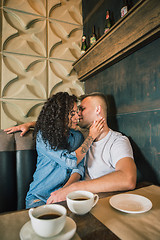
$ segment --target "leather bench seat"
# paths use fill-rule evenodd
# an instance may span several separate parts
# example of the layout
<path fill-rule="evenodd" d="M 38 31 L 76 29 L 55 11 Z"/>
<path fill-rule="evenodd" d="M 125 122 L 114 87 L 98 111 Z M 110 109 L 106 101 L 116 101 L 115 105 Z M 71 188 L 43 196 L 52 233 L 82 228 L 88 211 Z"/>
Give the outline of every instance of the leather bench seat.
<path fill-rule="evenodd" d="M 20 135 L 20 131 L 12 134 L 7 134 L 2 130 L 0 130 L 0 212 L 12 211 L 16 210 L 20 210 L 25 208 L 25 200 L 26 194 L 29 188 L 29 185 L 33 178 L 33 174 L 35 170 L 37 156 L 35 148 L 35 142 L 33 139 L 33 131 L 30 131 L 22 137 Z"/>

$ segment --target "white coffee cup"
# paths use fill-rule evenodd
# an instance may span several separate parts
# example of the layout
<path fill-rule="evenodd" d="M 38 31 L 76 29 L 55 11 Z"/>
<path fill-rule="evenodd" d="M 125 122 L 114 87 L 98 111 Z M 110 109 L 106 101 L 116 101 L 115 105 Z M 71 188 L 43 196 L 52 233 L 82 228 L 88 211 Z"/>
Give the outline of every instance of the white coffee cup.
<path fill-rule="evenodd" d="M 87 213 L 95 206 L 99 199 L 99 196 L 90 192 L 86 191 L 75 191 L 68 194 L 66 200 L 67 198 L 67 205 L 71 212 L 72 212 L 79 215 L 83 215 Z"/>
<path fill-rule="evenodd" d="M 56 204 L 48 204 L 50 205 L 45 205 L 34 208 L 29 209 L 29 216 L 31 220 L 31 223 L 32 227 L 36 234 L 42 237 L 51 237 L 56 235 L 61 232 L 64 227 L 66 220 L 66 212 L 67 214 L 66 208 L 60 205 Z"/>

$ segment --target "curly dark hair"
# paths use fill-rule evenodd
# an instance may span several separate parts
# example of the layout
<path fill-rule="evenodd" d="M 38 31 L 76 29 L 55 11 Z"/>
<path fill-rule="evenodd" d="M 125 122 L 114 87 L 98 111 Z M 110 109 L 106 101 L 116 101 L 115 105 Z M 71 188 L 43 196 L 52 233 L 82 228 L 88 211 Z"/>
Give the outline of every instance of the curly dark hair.
<path fill-rule="evenodd" d="M 34 131 L 34 137 L 36 137 L 37 133 L 40 131 L 43 140 L 45 144 L 49 143 L 50 147 L 55 150 L 62 149 L 69 149 L 68 136 L 69 138 L 69 126 L 68 128 L 69 119 L 68 117 L 70 112 L 74 106 L 74 103 L 77 102 L 77 97 L 74 95 L 70 95 L 66 92 L 58 92 L 58 93 L 49 98 L 45 103 L 38 117 Z"/>

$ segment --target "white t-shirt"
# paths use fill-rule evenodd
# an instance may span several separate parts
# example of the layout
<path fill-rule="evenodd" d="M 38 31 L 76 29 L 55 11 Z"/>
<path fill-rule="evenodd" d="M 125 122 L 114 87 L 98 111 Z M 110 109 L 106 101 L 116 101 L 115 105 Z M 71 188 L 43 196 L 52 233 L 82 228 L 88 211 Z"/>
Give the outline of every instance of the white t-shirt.
<path fill-rule="evenodd" d="M 102 139 L 98 141 L 93 143 L 90 148 L 86 155 L 85 159 L 86 167 L 86 179 L 92 179 L 97 178 L 112 172 L 115 171 L 115 167 L 117 162 L 121 159 L 125 157 L 131 157 L 133 160 L 133 153 L 131 145 L 127 137 L 118 132 L 116 132 L 110 129 L 110 130 L 106 136 Z"/>

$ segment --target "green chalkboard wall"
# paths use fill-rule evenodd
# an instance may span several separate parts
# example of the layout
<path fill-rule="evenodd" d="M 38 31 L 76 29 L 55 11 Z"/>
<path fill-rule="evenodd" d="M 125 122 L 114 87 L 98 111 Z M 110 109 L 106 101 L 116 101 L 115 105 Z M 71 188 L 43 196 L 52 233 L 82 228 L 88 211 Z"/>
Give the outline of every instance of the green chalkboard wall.
<path fill-rule="evenodd" d="M 88 79 L 85 84 L 86 93 L 97 91 L 103 92 L 108 97 L 109 110 L 108 114 L 109 114 L 108 120 L 109 126 L 113 129 L 121 132 L 129 137 L 134 150 L 134 155 L 138 170 L 138 181 L 149 181 L 160 185 L 160 39 L 158 38 L 149 44 L 130 55 L 117 63 Z M 99 27 L 101 33 L 105 25 L 103 20 L 105 16 L 106 8 L 111 9 L 115 22 L 119 20 L 122 1 L 120 0 L 107 0 L 97 1 L 83 0 L 84 33 L 89 36 L 91 30 L 93 25 Z M 138 1 L 132 1 L 132 5 L 136 3 Z M 101 2 L 98 8 L 97 6 L 97 2 Z"/>

